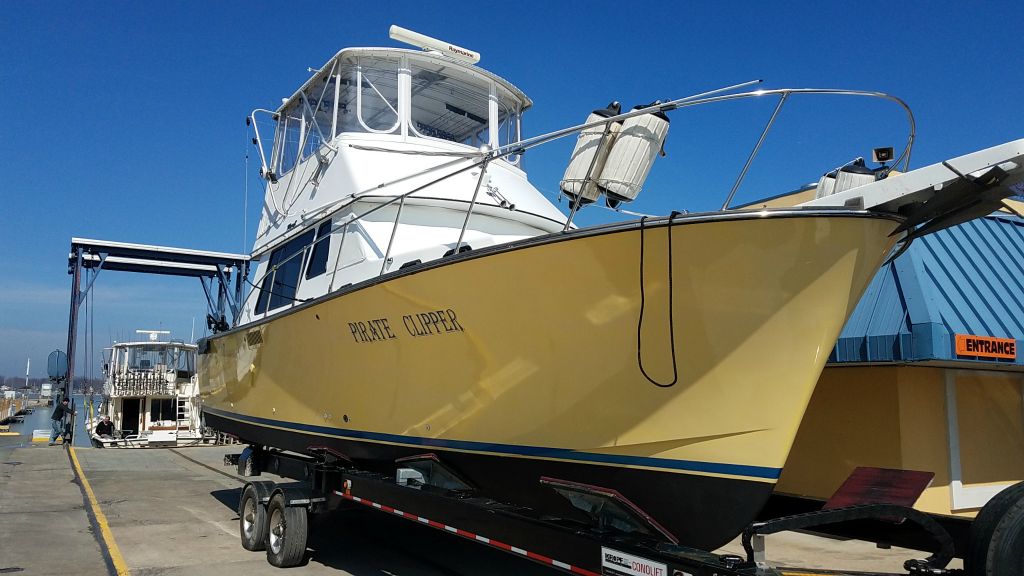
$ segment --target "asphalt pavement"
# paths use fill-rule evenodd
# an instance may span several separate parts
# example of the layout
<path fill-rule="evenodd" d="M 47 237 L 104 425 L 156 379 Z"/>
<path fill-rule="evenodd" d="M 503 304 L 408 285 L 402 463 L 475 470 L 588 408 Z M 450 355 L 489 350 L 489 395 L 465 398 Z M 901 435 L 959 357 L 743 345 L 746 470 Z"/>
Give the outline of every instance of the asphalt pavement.
<path fill-rule="evenodd" d="M 223 454 L 241 451 L 241 446 L 208 446 L 171 449 L 122 449 L 68 448 L 30 441 L 30 430 L 48 423 L 49 410 L 43 409 L 11 428 L 29 433 L 16 438 L 0 436 L 0 573 L 90 576 L 125 572 L 138 575 L 280 576 L 280 570 L 267 564 L 264 553 L 244 551 L 239 542 L 237 506 L 243 479 L 223 464 Z M 306 564 L 290 570 L 295 573 L 370 576 L 554 575 L 560 572 L 425 526 L 362 507 L 313 517 Z M 846 570 L 900 572 L 904 560 L 924 554 L 905 550 L 881 550 L 866 542 L 830 540 L 805 534 L 781 534 L 768 537 L 768 556 L 774 565 L 838 568 Z M 738 540 L 721 551 L 742 553 Z M 263 479 L 287 481 L 265 473 Z M 76 476 L 76 460 L 81 472 Z"/>

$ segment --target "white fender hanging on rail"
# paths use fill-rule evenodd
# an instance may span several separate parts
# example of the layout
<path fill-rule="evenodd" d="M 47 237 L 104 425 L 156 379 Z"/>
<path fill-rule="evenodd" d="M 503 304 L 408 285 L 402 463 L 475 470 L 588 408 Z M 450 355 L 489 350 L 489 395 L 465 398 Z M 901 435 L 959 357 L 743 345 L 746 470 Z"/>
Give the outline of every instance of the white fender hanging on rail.
<path fill-rule="evenodd" d="M 633 117 L 625 120 L 597 181 L 597 185 L 606 195 L 610 206 L 634 200 L 639 193 L 657 156 L 662 149 L 669 127 L 669 119 L 662 111 Z M 633 107 L 635 110 L 655 105 L 655 103 Z"/>
<path fill-rule="evenodd" d="M 622 125 L 621 120 L 605 125 L 601 125 L 581 131 L 560 185 L 561 190 L 573 200 L 577 200 L 582 204 L 595 202 L 601 193 L 595 182 L 602 170 Z M 587 117 L 586 125 L 620 114 L 621 106 L 618 102 L 612 102 L 606 108 L 595 110 Z M 609 133 L 604 137 L 606 125 Z"/>

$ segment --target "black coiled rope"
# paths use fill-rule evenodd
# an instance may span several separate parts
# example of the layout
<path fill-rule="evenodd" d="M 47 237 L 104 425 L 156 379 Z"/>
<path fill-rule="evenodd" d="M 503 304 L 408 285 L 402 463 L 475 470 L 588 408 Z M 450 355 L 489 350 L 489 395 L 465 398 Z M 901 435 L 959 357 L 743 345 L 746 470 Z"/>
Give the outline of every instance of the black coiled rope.
<path fill-rule="evenodd" d="M 637 360 L 640 371 L 650 383 L 661 388 L 673 387 L 678 382 L 678 372 L 676 355 L 675 350 L 673 301 L 674 303 L 673 282 L 672 229 L 672 220 L 682 213 L 673 210 L 668 217 L 667 237 L 668 247 L 668 305 L 669 311 L 668 315 L 670 344 L 673 374 L 672 382 L 664 383 L 659 382 L 648 374 L 644 367 L 642 356 L 642 329 L 645 306 L 644 268 L 645 252 L 645 220 L 649 217 L 645 216 L 640 219 L 640 252 L 639 277 L 641 304 L 637 326 Z"/>

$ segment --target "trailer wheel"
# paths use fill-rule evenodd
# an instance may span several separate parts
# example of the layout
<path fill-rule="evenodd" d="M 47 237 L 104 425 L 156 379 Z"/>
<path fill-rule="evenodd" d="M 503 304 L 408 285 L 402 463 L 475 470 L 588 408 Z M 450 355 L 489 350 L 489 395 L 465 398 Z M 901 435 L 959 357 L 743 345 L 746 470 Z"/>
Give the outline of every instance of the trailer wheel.
<path fill-rule="evenodd" d="M 1024 498 L 1024 481 L 1003 490 L 989 500 L 976 517 L 971 525 L 967 552 L 964 559 L 964 568 L 968 576 L 988 576 L 988 554 L 991 547 L 994 533 L 1000 522 L 1016 502 Z"/>
<path fill-rule="evenodd" d="M 239 510 L 239 531 L 243 548 L 250 551 L 261 551 L 265 549 L 268 534 L 267 523 L 267 510 L 261 503 L 254 487 L 250 484 L 245 486 L 241 498 Z"/>
<path fill-rule="evenodd" d="M 283 495 L 279 493 L 272 497 L 268 506 L 267 513 L 269 520 L 269 527 L 266 551 L 268 562 L 277 567 L 291 567 L 299 565 L 305 557 L 308 529 L 308 514 L 306 508 L 295 506 L 287 506 Z"/>
<path fill-rule="evenodd" d="M 1024 573 L 1024 500 L 1019 500 L 1007 512 L 999 522 L 993 533 L 991 542 L 988 549 L 985 576 L 1018 576 Z"/>

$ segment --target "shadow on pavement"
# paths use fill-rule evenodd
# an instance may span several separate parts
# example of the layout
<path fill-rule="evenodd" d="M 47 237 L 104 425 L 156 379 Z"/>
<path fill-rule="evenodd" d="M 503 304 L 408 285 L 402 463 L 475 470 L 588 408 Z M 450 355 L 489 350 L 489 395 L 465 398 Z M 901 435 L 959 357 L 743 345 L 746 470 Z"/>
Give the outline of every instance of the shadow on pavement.
<path fill-rule="evenodd" d="M 470 542 L 435 529 L 360 507 L 343 509 L 311 516 L 306 563 L 316 563 L 357 576 L 467 576 L 485 573 L 494 576 L 550 576 L 559 572 L 520 558 Z M 237 516 L 241 488 L 211 491 L 213 497 Z"/>

